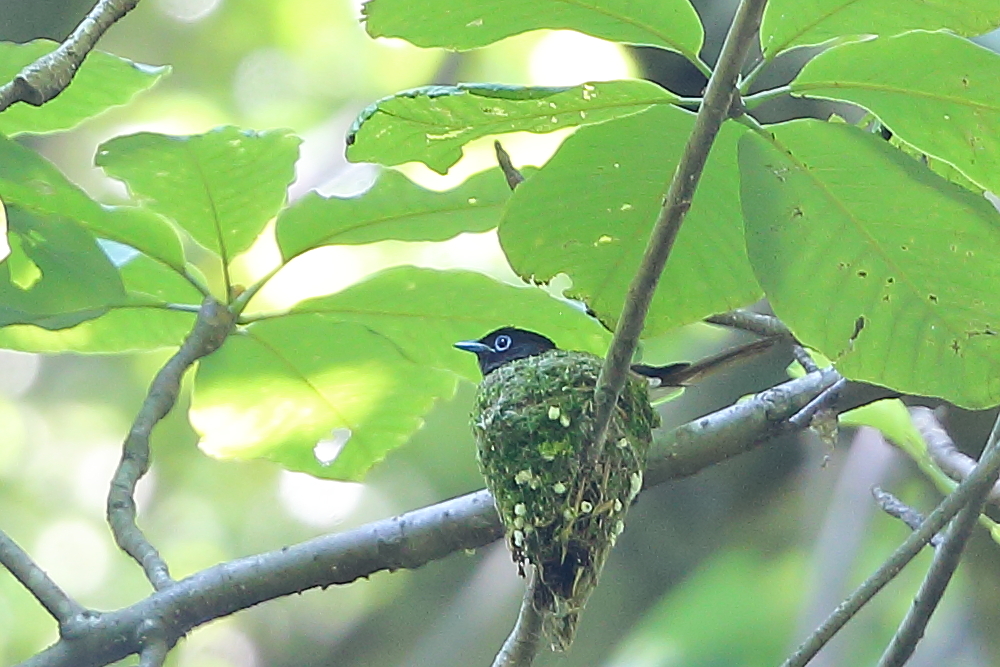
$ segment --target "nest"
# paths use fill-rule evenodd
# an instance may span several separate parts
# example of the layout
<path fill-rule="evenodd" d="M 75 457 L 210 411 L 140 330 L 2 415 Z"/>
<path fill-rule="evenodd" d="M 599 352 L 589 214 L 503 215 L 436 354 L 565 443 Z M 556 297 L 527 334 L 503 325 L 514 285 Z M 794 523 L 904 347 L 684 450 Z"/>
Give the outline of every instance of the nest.
<path fill-rule="evenodd" d="M 513 361 L 493 371 L 482 381 L 472 416 L 480 466 L 505 528 L 508 545 L 523 577 L 526 564 L 534 565 L 538 574 L 533 604 L 543 617 L 543 628 L 554 650 L 565 650 L 572 642 L 578 617 L 597 582 L 605 560 L 624 528 L 625 515 L 640 488 L 652 431 L 660 423 L 650 404 L 645 380 L 630 379 L 619 399 L 603 446 L 590 467 L 583 465 L 592 430 L 594 391 L 603 360 L 586 353 L 555 350 L 543 354 Z"/>

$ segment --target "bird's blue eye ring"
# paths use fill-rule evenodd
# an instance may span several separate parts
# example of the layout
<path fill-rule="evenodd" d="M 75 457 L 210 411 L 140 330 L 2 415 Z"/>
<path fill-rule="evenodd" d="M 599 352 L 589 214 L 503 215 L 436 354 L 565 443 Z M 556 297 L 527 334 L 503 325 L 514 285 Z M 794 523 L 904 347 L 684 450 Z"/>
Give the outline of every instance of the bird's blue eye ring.
<path fill-rule="evenodd" d="M 494 347 L 495 351 L 499 352 L 503 352 L 510 348 L 511 342 L 510 336 L 504 334 L 497 337 L 494 342 Z"/>

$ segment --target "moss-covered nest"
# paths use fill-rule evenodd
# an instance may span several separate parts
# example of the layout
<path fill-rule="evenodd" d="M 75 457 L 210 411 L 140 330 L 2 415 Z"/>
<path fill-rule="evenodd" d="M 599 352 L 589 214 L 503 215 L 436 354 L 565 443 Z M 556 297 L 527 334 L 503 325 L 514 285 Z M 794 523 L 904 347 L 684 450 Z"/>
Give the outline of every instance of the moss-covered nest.
<path fill-rule="evenodd" d="M 640 488 L 652 429 L 659 425 L 659 418 L 650 406 L 646 381 L 636 378 L 629 381 L 620 398 L 604 444 L 591 469 L 583 470 L 584 452 L 592 430 L 594 391 L 603 360 L 586 353 L 556 350 L 512 361 L 491 372 L 481 383 L 472 417 L 480 466 L 504 524 L 510 550 L 523 576 L 526 562 L 535 565 L 540 584 L 536 586 L 535 606 L 543 615 L 543 627 L 554 649 L 565 650 L 572 641 L 578 616 L 595 586 L 608 554 L 624 527 L 624 517 Z"/>

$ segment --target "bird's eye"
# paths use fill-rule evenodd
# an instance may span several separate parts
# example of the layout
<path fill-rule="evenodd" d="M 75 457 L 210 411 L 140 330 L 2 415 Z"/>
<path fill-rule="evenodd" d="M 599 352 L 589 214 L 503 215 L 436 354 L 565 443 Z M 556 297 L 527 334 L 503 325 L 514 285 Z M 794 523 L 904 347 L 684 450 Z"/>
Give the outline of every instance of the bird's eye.
<path fill-rule="evenodd" d="M 497 337 L 494 342 L 494 349 L 499 352 L 503 352 L 510 348 L 512 342 L 510 336 L 504 334 Z"/>

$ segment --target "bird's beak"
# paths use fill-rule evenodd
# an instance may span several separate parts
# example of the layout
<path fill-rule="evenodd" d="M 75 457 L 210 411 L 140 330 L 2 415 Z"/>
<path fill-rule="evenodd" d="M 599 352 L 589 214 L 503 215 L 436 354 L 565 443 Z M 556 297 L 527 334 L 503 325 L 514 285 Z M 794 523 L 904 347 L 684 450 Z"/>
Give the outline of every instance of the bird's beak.
<path fill-rule="evenodd" d="M 474 340 L 468 341 L 460 341 L 454 344 L 455 347 L 461 350 L 478 354 L 490 352 L 495 352 L 492 348 L 485 344 Z"/>

